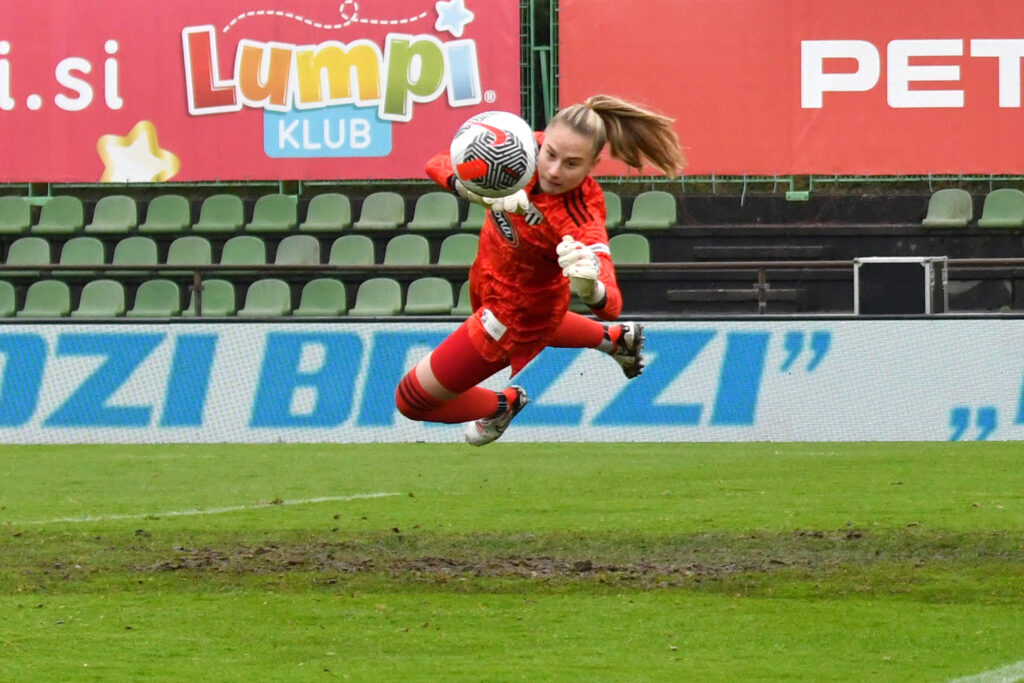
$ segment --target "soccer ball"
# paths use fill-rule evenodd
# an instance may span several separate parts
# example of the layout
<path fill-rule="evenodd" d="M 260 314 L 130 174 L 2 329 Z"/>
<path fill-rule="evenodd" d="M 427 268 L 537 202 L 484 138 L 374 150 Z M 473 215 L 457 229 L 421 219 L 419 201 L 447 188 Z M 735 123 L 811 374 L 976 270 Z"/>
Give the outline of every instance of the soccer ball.
<path fill-rule="evenodd" d="M 523 188 L 529 183 L 535 171 L 538 151 L 536 140 L 528 123 L 512 113 L 500 111 L 490 111 L 473 116 L 460 126 L 455 134 L 450 147 L 450 155 L 457 178 L 471 191 L 486 197 L 502 197 L 510 195 Z"/>

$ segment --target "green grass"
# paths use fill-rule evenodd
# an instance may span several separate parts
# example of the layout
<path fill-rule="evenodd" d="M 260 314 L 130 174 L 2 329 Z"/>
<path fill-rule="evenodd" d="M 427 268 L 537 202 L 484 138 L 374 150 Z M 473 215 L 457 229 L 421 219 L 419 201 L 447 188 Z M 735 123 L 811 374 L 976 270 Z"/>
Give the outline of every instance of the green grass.
<path fill-rule="evenodd" d="M 497 444 L 481 450 L 449 445 L 85 446 L 3 447 L 0 457 L 0 680 L 432 680 L 858 680 L 945 681 L 1024 661 L 1024 470 L 1019 444 Z M 292 502 L 366 494 L 390 495 L 319 502 Z"/>

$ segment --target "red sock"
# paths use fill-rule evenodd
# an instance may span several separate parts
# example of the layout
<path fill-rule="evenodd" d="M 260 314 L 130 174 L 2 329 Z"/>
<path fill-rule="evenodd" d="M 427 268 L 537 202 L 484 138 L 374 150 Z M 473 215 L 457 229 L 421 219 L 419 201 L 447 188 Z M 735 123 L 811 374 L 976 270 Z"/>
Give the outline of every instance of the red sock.
<path fill-rule="evenodd" d="M 600 322 L 576 313 L 568 311 L 553 336 L 549 345 L 553 347 L 566 348 L 597 348 L 605 338 L 605 326 Z"/>

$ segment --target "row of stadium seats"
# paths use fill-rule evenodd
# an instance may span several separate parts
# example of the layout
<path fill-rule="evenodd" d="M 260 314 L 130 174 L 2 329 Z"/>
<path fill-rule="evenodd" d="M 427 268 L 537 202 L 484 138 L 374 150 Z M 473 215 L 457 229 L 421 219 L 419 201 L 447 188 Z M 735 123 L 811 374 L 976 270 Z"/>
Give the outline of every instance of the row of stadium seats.
<path fill-rule="evenodd" d="M 426 315 L 469 315 L 468 282 L 461 285 L 456 299 L 452 283 L 442 278 L 426 276 L 410 281 L 403 295 L 402 283 L 392 278 L 382 277 L 370 278 L 359 283 L 353 305 L 349 309 L 346 283 L 333 278 L 316 278 L 302 285 L 297 306 L 293 308 L 293 294 L 289 283 L 277 278 L 262 278 L 244 287 L 224 279 L 212 278 L 203 281 L 199 312 L 204 317 L 236 316 L 258 318 L 268 318 L 292 315 L 304 317 Z M 182 287 L 170 279 L 152 279 L 144 281 L 135 289 L 132 304 L 128 305 L 128 290 L 121 282 L 110 279 L 90 280 L 77 293 L 77 304 L 73 306 L 73 290 L 67 283 L 56 279 L 42 279 L 29 285 L 20 301 L 15 284 L 0 280 L 0 317 L 43 318 L 79 317 L 84 318 L 113 318 L 122 316 L 144 318 L 196 317 L 197 304 L 194 292 L 188 295 L 188 302 L 183 309 Z M 238 299 L 237 290 L 244 290 L 244 297 Z"/>
<path fill-rule="evenodd" d="M 81 235 L 70 238 L 59 247 L 59 255 L 53 261 L 53 250 L 48 240 L 38 236 L 25 236 L 15 239 L 7 249 L 3 264 L 9 266 L 61 265 L 66 266 L 154 266 L 163 265 L 186 266 L 231 265 L 250 269 L 268 264 L 362 266 L 378 264 L 391 265 L 470 265 L 477 254 L 478 235 L 470 233 L 453 233 L 443 238 L 433 259 L 430 241 L 422 234 L 404 233 L 389 237 L 384 245 L 382 258 L 377 259 L 375 242 L 364 234 L 346 234 L 333 239 L 325 250 L 317 237 L 305 234 L 290 234 L 274 242 L 260 235 L 237 235 L 229 238 L 220 246 L 218 257 L 214 259 L 214 245 L 208 238 L 198 235 L 185 235 L 174 238 L 164 251 L 156 240 L 147 236 L 134 235 L 117 239 L 110 250 L 104 241 L 94 236 Z M 646 236 L 634 233 L 621 233 L 611 237 L 608 243 L 616 263 L 649 263 L 650 245 Z M 269 255 L 268 243 L 273 249 L 273 257 Z"/>
<path fill-rule="evenodd" d="M 485 219 L 482 206 L 465 202 L 450 193 L 438 191 L 425 193 L 415 200 L 410 220 L 406 221 L 406 200 L 401 194 L 391 191 L 378 191 L 365 196 L 359 207 L 359 215 L 355 219 L 351 198 L 331 191 L 311 198 L 300 221 L 298 200 L 295 196 L 276 193 L 257 197 L 248 220 L 243 199 L 234 193 L 213 194 L 202 201 L 197 219 L 193 220 L 191 204 L 181 194 L 162 194 L 151 199 L 142 213 L 135 198 L 120 194 L 105 195 L 96 201 L 90 220 L 86 222 L 85 206 L 79 196 L 58 195 L 44 201 L 34 221 L 31 202 L 24 196 L 0 196 L 0 235 L 72 235 L 80 232 L 99 234 L 176 234 L 186 232 L 208 234 L 312 232 L 323 233 L 357 232 L 405 229 L 411 231 L 479 231 Z M 633 200 L 629 220 L 623 220 L 621 197 L 606 191 L 609 229 L 647 230 L 668 228 L 676 222 L 676 198 L 668 192 L 652 190 L 637 195 Z"/>
<path fill-rule="evenodd" d="M 963 228 L 968 226 L 974 218 L 974 202 L 970 192 L 961 188 L 946 188 L 935 191 L 929 199 L 926 215 L 922 222 L 923 226 L 933 228 Z M 981 215 L 976 225 L 981 228 L 1024 228 L 1024 192 L 1014 188 L 1001 188 L 990 191 L 985 197 Z"/>

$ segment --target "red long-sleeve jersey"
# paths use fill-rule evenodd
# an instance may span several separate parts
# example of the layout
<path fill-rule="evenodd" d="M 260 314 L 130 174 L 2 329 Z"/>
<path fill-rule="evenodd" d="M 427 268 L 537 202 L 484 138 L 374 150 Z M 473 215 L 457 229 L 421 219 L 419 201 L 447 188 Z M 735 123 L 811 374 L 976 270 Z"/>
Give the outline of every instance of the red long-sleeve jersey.
<path fill-rule="evenodd" d="M 525 215 L 489 211 L 480 235 L 478 254 L 470 272 L 470 293 L 474 313 L 469 332 L 475 346 L 488 361 L 509 360 L 514 374 L 543 349 L 568 310 L 571 293 L 568 281 L 558 263 L 557 246 L 567 234 L 591 248 L 600 260 L 600 278 L 606 289 L 605 300 L 590 308 L 599 318 L 615 320 L 622 311 L 622 298 L 609 252 L 603 191 L 595 180 L 588 176 L 580 186 L 564 194 L 550 195 L 541 191 L 535 175 L 526 189 L 532 205 Z M 454 173 L 450 157 L 445 151 L 430 158 L 426 169 L 429 177 L 443 187 L 453 191 Z"/>

